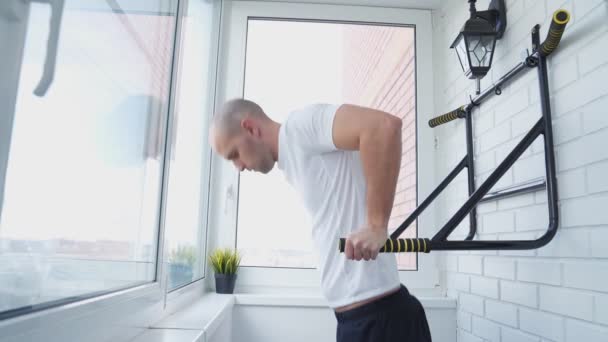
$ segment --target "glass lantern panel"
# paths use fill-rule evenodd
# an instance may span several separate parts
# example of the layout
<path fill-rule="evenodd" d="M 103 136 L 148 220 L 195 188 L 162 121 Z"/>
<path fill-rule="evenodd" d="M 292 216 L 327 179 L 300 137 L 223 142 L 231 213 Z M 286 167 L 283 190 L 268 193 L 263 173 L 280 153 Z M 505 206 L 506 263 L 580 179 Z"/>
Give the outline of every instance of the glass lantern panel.
<path fill-rule="evenodd" d="M 467 54 L 466 42 L 464 38 L 465 37 L 461 35 L 458 42 L 455 47 L 456 47 L 456 51 L 462 68 L 465 73 L 470 69 L 470 67 Z"/>
<path fill-rule="evenodd" d="M 490 35 L 485 35 L 487 36 L 482 36 L 480 46 L 481 44 L 483 46 L 483 50 L 485 50 L 485 53 L 481 59 L 481 63 L 480 65 L 485 67 L 489 67 L 492 59 L 493 50 L 495 41 L 495 37 Z"/>
<path fill-rule="evenodd" d="M 467 37 L 469 41 L 468 48 L 469 55 L 470 61 L 472 67 L 477 67 L 482 66 L 482 61 L 486 52 L 485 47 L 481 44 L 482 38 L 478 35 L 472 36 Z"/>

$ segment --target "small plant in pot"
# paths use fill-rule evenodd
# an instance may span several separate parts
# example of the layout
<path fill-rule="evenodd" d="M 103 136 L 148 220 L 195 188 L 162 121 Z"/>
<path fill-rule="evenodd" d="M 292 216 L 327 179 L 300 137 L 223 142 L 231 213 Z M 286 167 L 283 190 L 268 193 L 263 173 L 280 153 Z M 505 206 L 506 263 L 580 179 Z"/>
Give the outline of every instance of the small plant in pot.
<path fill-rule="evenodd" d="M 192 281 L 193 275 L 193 268 L 196 261 L 196 248 L 193 246 L 180 246 L 172 250 L 169 257 L 170 273 L 169 282 L 170 282 L 169 286 L 172 288 Z"/>
<path fill-rule="evenodd" d="M 241 261 L 241 256 L 236 250 L 229 248 L 225 248 L 223 249 L 216 249 L 210 254 L 209 259 L 215 274 L 216 292 L 223 294 L 233 294 L 237 275 L 237 270 Z"/>

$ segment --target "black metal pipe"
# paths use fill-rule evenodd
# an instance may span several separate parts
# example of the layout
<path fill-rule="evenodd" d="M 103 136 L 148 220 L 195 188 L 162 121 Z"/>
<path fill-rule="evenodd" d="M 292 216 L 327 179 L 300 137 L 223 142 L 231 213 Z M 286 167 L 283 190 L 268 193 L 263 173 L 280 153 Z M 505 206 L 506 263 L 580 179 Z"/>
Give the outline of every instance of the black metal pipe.
<path fill-rule="evenodd" d="M 433 238 L 430 245 L 430 250 L 515 250 L 534 249 L 542 247 L 551 241 L 556 234 L 559 222 L 558 211 L 558 198 L 551 115 L 546 60 L 545 56 L 537 52 L 528 57 L 523 65 L 538 66 L 538 75 L 541 101 L 542 117 L 483 184 L 478 189 L 452 218 Z M 514 163 L 518 158 L 540 134 L 543 134 L 545 151 L 546 183 L 548 202 L 549 222 L 547 231 L 539 238 L 535 240 L 471 241 L 446 241 L 445 237 L 460 223 L 468 211 L 472 209 L 487 192 Z M 532 31 L 533 46 L 539 47 L 539 27 L 537 24 Z M 520 64 L 500 80 L 511 78 L 523 69 Z M 491 91 L 484 91 L 480 99 L 474 99 L 476 103 L 488 95 Z M 496 88 L 497 84 L 491 88 Z"/>
<path fill-rule="evenodd" d="M 391 239 L 397 239 L 403 232 L 407 227 L 411 225 L 422 212 L 451 182 L 459 173 L 463 170 L 467 163 L 467 159 L 465 156 L 448 175 L 433 191 L 406 219 L 391 235 Z"/>
<path fill-rule="evenodd" d="M 468 195 L 470 196 L 474 193 L 475 189 L 475 182 L 474 159 L 474 152 L 472 126 L 472 114 L 470 110 L 466 112 L 465 124 L 466 128 L 467 159 L 468 190 Z M 469 233 L 465 239 L 466 240 L 472 240 L 476 233 L 477 225 L 476 208 L 474 207 L 471 211 L 469 215 L 470 226 L 469 227 Z"/>
<path fill-rule="evenodd" d="M 490 95 L 495 93 L 496 89 L 501 87 L 504 84 L 512 79 L 520 73 L 521 71 L 533 66 L 529 65 L 527 58 L 525 61 L 518 64 L 504 75 L 495 83 L 491 86 L 487 88 L 479 95 L 472 99 L 472 102 L 465 106 L 464 111 L 471 111 L 476 104 L 479 104 L 486 98 Z"/>
<path fill-rule="evenodd" d="M 543 131 L 544 129 L 544 120 L 542 117 L 515 147 L 491 174 L 469 198 L 463 205 L 432 239 L 432 241 L 439 241 L 447 239 L 447 237 L 458 225 L 467 214 L 477 205 L 479 201 L 498 181 Z"/>
<path fill-rule="evenodd" d="M 543 246 L 552 239 L 544 236 L 548 234 L 546 234 L 542 237 L 536 240 L 501 240 L 479 241 L 435 241 L 431 240 L 429 251 L 438 250 L 522 250 L 539 248 Z"/>
<path fill-rule="evenodd" d="M 395 240 L 466 166 L 469 170 L 469 198 L 463 205 L 429 242 L 425 252 L 432 250 L 519 250 L 540 248 L 550 242 L 555 235 L 558 226 L 557 185 L 548 83 L 546 57 L 535 51 L 532 55 L 527 57 L 524 62 L 517 65 L 495 83 L 461 109 L 466 110 L 467 130 L 467 154 L 461 161 L 439 185 L 390 237 Z M 472 221 L 469 235 L 465 241 L 446 241 L 449 234 L 457 227 L 467 214 L 474 213 L 478 203 L 482 201 L 489 191 L 526 150 L 542 133 L 544 138 L 546 175 L 546 185 L 548 200 L 549 222 L 546 234 L 535 240 L 469 241 L 469 237 L 473 237 L 476 226 L 476 220 Z M 474 171 L 472 138 L 471 109 L 493 93 L 500 89 L 501 85 L 515 77 L 527 67 L 538 67 L 538 74 L 541 100 L 542 116 L 524 137 L 481 185 L 478 189 L 474 191 Z M 503 197 L 542 186 L 539 184 L 494 195 Z M 536 50 L 539 45 L 539 26 L 535 25 L 532 34 L 533 45 Z M 489 196 L 484 200 L 489 200 L 493 196 Z"/>
<path fill-rule="evenodd" d="M 546 170 L 547 189 L 549 218 L 549 228 L 547 232 L 542 238 L 543 245 L 547 243 L 553 238 L 556 233 L 558 225 L 558 200 L 557 185 L 552 128 L 551 112 L 550 107 L 550 98 L 548 86 L 548 81 L 546 59 L 547 58 L 539 53 L 538 60 L 538 69 L 539 87 L 541 99 L 541 105 L 544 127 L 545 166 Z M 533 39 L 538 45 L 539 39 L 539 26 L 535 25 L 533 32 Z"/>

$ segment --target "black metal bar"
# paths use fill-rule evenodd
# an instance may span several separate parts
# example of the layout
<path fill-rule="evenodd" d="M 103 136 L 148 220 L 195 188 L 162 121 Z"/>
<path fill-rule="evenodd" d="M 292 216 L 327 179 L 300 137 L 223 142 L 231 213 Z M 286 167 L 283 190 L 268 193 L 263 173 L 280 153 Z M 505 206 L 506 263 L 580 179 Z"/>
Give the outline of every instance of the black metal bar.
<path fill-rule="evenodd" d="M 545 160 L 547 187 L 549 219 L 549 224 L 548 231 L 538 241 L 544 245 L 548 243 L 553 238 L 556 233 L 559 221 L 558 214 L 558 202 L 557 183 L 552 128 L 552 124 L 550 104 L 550 98 L 548 86 L 548 81 L 546 60 L 546 56 L 539 54 L 538 59 L 538 69 L 539 87 L 541 99 L 541 106 L 544 125 L 544 138 Z M 539 25 L 536 25 L 533 30 L 532 37 L 538 47 L 539 40 Z"/>
<path fill-rule="evenodd" d="M 558 225 L 557 185 L 553 141 L 546 61 L 545 57 L 536 53 L 525 60 L 528 65 L 537 65 L 541 100 L 542 118 L 535 124 L 533 128 L 505 159 L 485 182 L 431 241 L 431 250 L 519 250 L 540 248 L 550 242 L 556 233 Z M 443 237 L 448 235 L 462 220 L 467 211 L 479 196 L 484 188 L 490 188 L 503 175 L 498 175 L 500 169 L 507 170 L 525 150 L 541 133 L 544 137 L 546 176 L 547 181 L 546 185 L 548 200 L 549 221 L 548 228 L 545 234 L 536 240 L 513 240 L 491 241 L 446 241 Z M 539 27 L 537 24 L 532 32 L 533 46 L 539 46 Z M 496 178 L 491 183 L 490 178 Z"/>
<path fill-rule="evenodd" d="M 495 93 L 496 89 L 501 87 L 504 84 L 512 79 L 516 76 L 522 71 L 530 67 L 534 67 L 534 65 L 529 65 L 527 58 L 526 60 L 518 64 L 504 75 L 495 83 L 491 86 L 487 88 L 479 95 L 472 99 L 472 102 L 465 106 L 465 111 L 471 111 L 475 105 L 480 103 L 489 96 Z"/>
<path fill-rule="evenodd" d="M 435 250 L 519 250 L 540 248 L 550 242 L 555 235 L 558 225 L 557 185 L 548 83 L 546 57 L 538 53 L 539 39 L 539 25 L 535 25 L 532 34 L 534 52 L 521 63 L 517 65 L 506 74 L 495 84 L 471 101 L 469 105 L 461 107 L 466 111 L 467 129 L 467 154 L 461 161 L 440 184 L 391 235 L 391 239 L 396 239 L 445 188 L 466 166 L 469 170 L 469 198 L 431 240 L 425 239 L 411 239 L 424 244 L 424 252 Z M 546 185 L 548 200 L 549 222 L 548 228 L 544 235 L 534 240 L 525 240 L 473 241 L 467 240 L 474 235 L 476 222 L 472 221 L 469 235 L 465 241 L 446 241 L 449 235 L 467 215 L 475 212 L 475 208 L 482 200 L 486 201 L 499 196 L 503 197 L 524 191 L 541 188 L 543 184 L 538 184 L 500 193 L 490 196 L 486 196 L 489 191 L 526 150 L 542 133 L 544 139 L 546 176 Z M 538 75 L 541 101 L 542 117 L 534 124 L 532 128 L 514 148 L 483 183 L 475 191 L 472 137 L 471 109 L 493 93 L 498 94 L 501 85 L 512 79 L 527 67 L 538 67 Z M 398 247 L 397 252 L 402 249 Z"/>
<path fill-rule="evenodd" d="M 513 196 L 521 194 L 533 192 L 545 189 L 546 187 L 546 182 L 544 178 L 543 179 L 532 181 L 534 182 L 528 182 L 515 186 L 509 187 L 492 192 L 490 192 L 484 197 L 480 201 L 480 203 L 496 200 Z"/>
<path fill-rule="evenodd" d="M 535 240 L 501 240 L 479 241 L 431 241 L 429 251 L 437 250 L 522 250 L 539 248 L 547 244 L 539 241 L 542 239 L 547 239 L 541 236 L 541 239 Z M 550 238 L 546 241 L 549 242 Z"/>
<path fill-rule="evenodd" d="M 557 186 L 553 141 L 546 61 L 546 57 L 536 53 L 526 59 L 525 65 L 538 66 L 538 75 L 541 101 L 542 117 L 510 153 L 490 176 L 466 202 L 463 206 L 442 228 L 431 241 L 431 250 L 470 250 L 503 249 L 532 249 L 539 248 L 547 244 L 555 236 L 558 225 Z M 544 235 L 535 240 L 472 241 L 446 241 L 447 236 L 451 233 L 464 217 L 481 199 L 515 162 L 540 134 L 544 135 L 545 158 L 549 219 L 548 229 Z M 539 40 L 539 28 L 537 24 L 532 32 L 533 46 L 538 46 Z M 515 68 L 511 71 L 519 69 Z"/>
<path fill-rule="evenodd" d="M 406 219 L 391 235 L 391 239 L 396 239 L 404 232 L 407 227 L 411 225 L 422 212 L 451 182 L 459 173 L 463 170 L 467 163 L 467 159 L 465 156 L 448 175 L 433 191 Z"/>
<path fill-rule="evenodd" d="M 466 128 L 467 159 L 468 188 L 468 195 L 470 196 L 474 193 L 475 189 L 474 153 L 473 139 L 472 126 L 472 115 L 470 110 L 466 112 L 465 124 Z M 466 240 L 472 240 L 476 233 L 477 225 L 476 209 L 474 206 L 469 215 L 470 223 L 469 229 L 469 233 L 465 239 Z"/>
<path fill-rule="evenodd" d="M 453 231 L 467 214 L 477 205 L 479 201 L 498 181 L 543 131 L 545 126 L 542 117 L 515 147 L 491 174 L 469 198 L 463 205 L 432 239 L 432 241 L 438 241 L 445 240 L 449 234 Z"/>

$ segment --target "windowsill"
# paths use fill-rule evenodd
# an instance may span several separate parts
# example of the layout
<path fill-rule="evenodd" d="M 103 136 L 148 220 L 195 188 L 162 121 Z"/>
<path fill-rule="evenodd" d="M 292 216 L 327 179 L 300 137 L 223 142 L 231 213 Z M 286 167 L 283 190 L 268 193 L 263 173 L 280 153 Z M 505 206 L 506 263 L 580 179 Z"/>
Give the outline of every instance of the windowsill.
<path fill-rule="evenodd" d="M 169 329 L 148 329 L 146 332 L 134 340 L 134 342 L 185 342 L 183 341 L 192 342 L 205 342 L 203 331 L 193 330 Z"/>
<path fill-rule="evenodd" d="M 153 326 L 135 340 L 135 342 L 191 342 L 201 342 L 205 341 L 205 337 L 212 334 L 228 316 L 232 314 L 232 308 L 235 301 L 233 295 L 224 295 L 213 293 L 207 293 L 190 305 L 174 313 Z"/>
<path fill-rule="evenodd" d="M 233 295 L 225 295 L 213 293 L 207 293 L 190 305 L 178 311 L 156 324 L 153 328 L 164 329 L 187 329 L 209 331 L 214 331 L 217 326 L 221 323 L 225 316 L 230 314 L 235 301 Z"/>
<path fill-rule="evenodd" d="M 273 292 L 260 293 L 248 292 L 239 292 L 232 295 L 226 295 L 213 293 L 207 293 L 190 305 L 180 310 L 161 321 L 137 338 L 134 342 L 166 342 L 183 341 L 202 342 L 206 336 L 211 336 L 227 317 L 232 314 L 232 310 L 235 305 L 244 306 L 302 307 L 329 308 L 326 301 L 319 292 L 311 289 L 283 289 L 275 288 Z M 456 309 L 456 299 L 446 297 L 416 296 L 426 309 Z"/>

